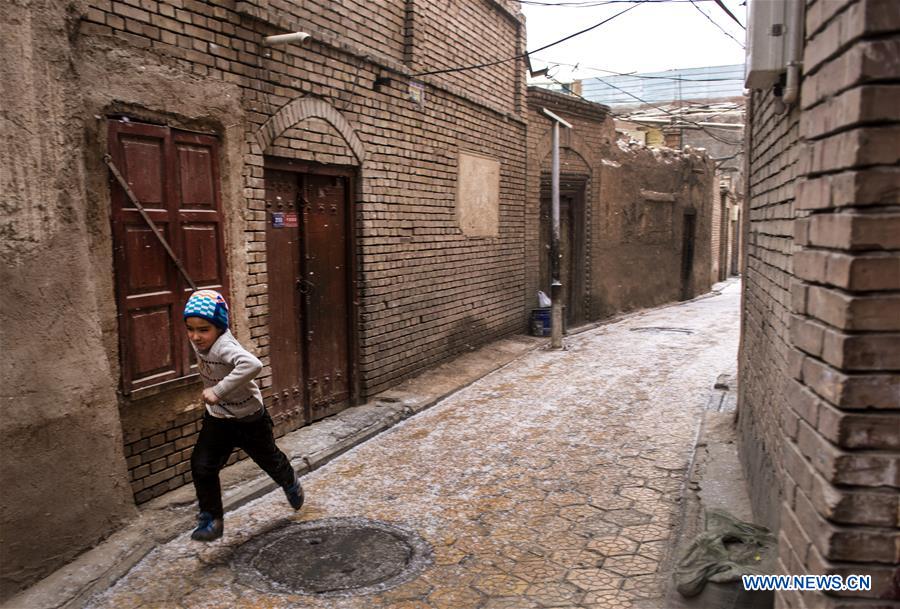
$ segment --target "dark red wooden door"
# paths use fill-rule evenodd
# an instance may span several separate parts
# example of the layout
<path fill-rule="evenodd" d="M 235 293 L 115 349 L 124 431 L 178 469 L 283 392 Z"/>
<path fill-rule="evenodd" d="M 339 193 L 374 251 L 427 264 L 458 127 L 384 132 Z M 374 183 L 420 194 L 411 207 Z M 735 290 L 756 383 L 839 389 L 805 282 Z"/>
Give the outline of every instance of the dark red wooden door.
<path fill-rule="evenodd" d="M 300 260 L 300 232 L 297 220 L 299 208 L 299 194 L 298 173 L 268 169 L 265 173 L 267 218 L 267 255 L 268 297 L 270 332 L 270 356 L 272 379 L 269 407 L 273 415 L 292 415 L 302 413 L 304 420 L 308 421 L 305 393 L 303 368 L 302 311 L 299 288 L 302 280 Z"/>
<path fill-rule="evenodd" d="M 344 177 L 303 174 L 293 171 L 266 169 L 267 241 L 267 268 L 269 289 L 271 386 L 269 402 L 273 414 L 292 414 L 302 411 L 306 421 L 316 420 L 335 413 L 347 406 L 351 397 L 350 346 L 351 307 L 349 302 L 348 225 L 348 180 Z"/>
<path fill-rule="evenodd" d="M 307 381 L 312 419 L 315 420 L 339 411 L 347 405 L 350 395 L 349 370 L 349 325 L 347 238 L 347 180 L 342 176 L 304 175 L 303 240 L 304 263 L 302 289 L 305 300 L 306 339 L 308 356 Z"/>

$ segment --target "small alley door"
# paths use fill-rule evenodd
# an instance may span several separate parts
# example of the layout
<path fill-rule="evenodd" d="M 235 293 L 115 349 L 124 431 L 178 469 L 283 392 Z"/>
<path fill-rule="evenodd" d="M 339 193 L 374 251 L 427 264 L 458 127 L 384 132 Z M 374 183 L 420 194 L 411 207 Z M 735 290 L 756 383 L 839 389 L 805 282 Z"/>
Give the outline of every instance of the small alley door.
<path fill-rule="evenodd" d="M 560 194 L 560 252 L 561 256 L 560 279 L 563 285 L 563 303 L 566 307 L 566 323 L 571 327 L 583 324 L 586 320 L 584 303 L 585 299 L 585 256 L 584 219 L 585 181 L 567 180 L 561 183 Z M 541 257 L 541 289 L 550 295 L 551 271 L 550 245 L 552 237 L 551 197 L 549 180 L 546 184 L 542 184 L 540 216 L 541 220 L 541 249 L 544 253 Z"/>
<path fill-rule="evenodd" d="M 269 402 L 272 413 L 291 417 L 302 413 L 305 422 L 317 420 L 341 410 L 349 404 L 352 392 L 351 339 L 351 287 L 349 199 L 349 180 L 347 176 L 310 174 L 271 168 L 265 170 L 267 218 L 267 265 L 270 324 L 270 353 L 272 380 Z"/>

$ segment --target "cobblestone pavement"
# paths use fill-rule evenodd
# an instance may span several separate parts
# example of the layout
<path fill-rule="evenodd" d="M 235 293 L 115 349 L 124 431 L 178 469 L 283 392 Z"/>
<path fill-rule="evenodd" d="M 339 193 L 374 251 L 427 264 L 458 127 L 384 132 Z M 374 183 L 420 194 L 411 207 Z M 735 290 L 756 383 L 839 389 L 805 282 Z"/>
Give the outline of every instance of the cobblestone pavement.
<path fill-rule="evenodd" d="M 259 607 L 269 609 L 291 608 L 498 609 L 567 608 L 602 609 L 659 608 L 667 576 L 660 568 L 679 516 L 678 501 L 702 411 L 718 373 L 734 369 L 738 338 L 739 284 L 731 281 L 719 295 L 650 311 L 567 338 L 566 352 L 536 351 L 493 373 L 428 410 L 348 452 L 303 479 L 308 503 L 293 515 L 279 490 L 226 515 L 226 537 L 208 546 L 191 541 L 184 535 L 152 552 L 122 580 L 90 604 L 95 609 Z M 234 549 L 281 519 L 306 521 L 335 516 L 359 516 L 392 523 L 420 534 L 433 547 L 433 564 L 418 577 L 398 587 L 374 594 L 336 598 L 264 593 L 240 584 L 229 561 Z"/>

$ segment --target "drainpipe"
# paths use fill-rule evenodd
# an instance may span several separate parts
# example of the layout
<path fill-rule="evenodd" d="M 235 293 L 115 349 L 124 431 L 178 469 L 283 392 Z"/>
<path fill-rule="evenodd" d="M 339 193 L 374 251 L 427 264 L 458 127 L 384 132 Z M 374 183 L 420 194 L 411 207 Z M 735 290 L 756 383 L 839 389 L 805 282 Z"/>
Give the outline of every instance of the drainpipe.
<path fill-rule="evenodd" d="M 799 0 L 791 3 L 792 12 L 788 34 L 789 38 L 786 81 L 782 99 L 785 111 L 799 100 L 800 86 L 800 73 L 802 66 L 801 55 L 804 32 L 804 12 L 805 2 Z"/>

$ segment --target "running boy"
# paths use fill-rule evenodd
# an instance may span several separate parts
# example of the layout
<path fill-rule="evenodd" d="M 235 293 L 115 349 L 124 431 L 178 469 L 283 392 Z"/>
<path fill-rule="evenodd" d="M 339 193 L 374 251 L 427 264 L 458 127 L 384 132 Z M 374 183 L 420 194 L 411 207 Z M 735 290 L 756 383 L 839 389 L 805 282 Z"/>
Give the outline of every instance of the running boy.
<path fill-rule="evenodd" d="M 285 454 L 276 446 L 272 432 L 273 423 L 264 406 L 261 393 L 254 379 L 262 368 L 261 362 L 241 346 L 229 330 L 228 308 L 223 295 L 211 290 L 200 290 L 192 294 L 185 307 L 184 318 L 189 339 L 196 353 L 199 371 L 204 387 L 202 396 L 206 407 L 201 430 L 191 457 L 192 473 L 200 510 L 198 525 L 191 535 L 192 539 L 207 542 L 221 537 L 223 533 L 223 510 L 219 474 L 235 447 L 241 448 L 274 480 L 282 487 L 291 506 L 298 511 L 305 500 L 301 484 Z"/>

